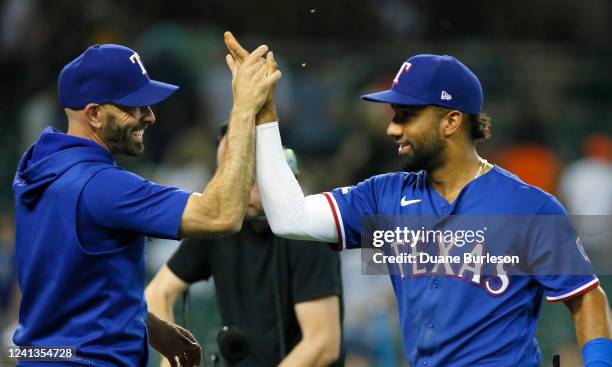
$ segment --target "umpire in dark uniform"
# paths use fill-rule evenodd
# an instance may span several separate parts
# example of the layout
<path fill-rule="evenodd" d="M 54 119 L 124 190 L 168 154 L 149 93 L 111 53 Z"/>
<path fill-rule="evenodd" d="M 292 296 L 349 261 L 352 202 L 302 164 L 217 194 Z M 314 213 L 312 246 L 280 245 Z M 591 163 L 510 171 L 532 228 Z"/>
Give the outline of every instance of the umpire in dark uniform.
<path fill-rule="evenodd" d="M 150 312 L 166 320 L 173 320 L 173 307 L 178 296 L 185 292 L 190 284 L 213 277 L 222 321 L 238 339 L 242 336 L 249 350 L 242 357 L 239 350 L 225 357 L 228 366 L 342 366 L 341 341 L 342 292 L 339 256 L 325 244 L 283 239 L 273 235 L 268 226 L 259 196 L 258 188 L 255 184 L 252 189 L 246 219 L 241 231 L 234 235 L 217 239 L 186 239 L 168 262 L 157 274 L 146 289 L 146 296 Z M 225 158 L 225 129 L 222 128 L 217 155 L 218 164 Z M 297 177 L 298 171 L 296 157 L 291 149 L 285 149 L 285 156 Z"/>

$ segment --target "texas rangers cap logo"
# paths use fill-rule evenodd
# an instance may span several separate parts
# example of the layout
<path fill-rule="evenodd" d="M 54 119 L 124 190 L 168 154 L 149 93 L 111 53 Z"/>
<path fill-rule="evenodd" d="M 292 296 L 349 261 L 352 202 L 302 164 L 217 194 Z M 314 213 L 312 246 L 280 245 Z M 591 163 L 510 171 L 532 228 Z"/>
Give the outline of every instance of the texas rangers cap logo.
<path fill-rule="evenodd" d="M 399 83 L 399 79 L 401 75 L 403 72 L 407 72 L 411 69 L 412 65 L 412 64 L 408 62 L 404 62 L 397 73 L 393 81 L 392 85 L 395 85 Z"/>

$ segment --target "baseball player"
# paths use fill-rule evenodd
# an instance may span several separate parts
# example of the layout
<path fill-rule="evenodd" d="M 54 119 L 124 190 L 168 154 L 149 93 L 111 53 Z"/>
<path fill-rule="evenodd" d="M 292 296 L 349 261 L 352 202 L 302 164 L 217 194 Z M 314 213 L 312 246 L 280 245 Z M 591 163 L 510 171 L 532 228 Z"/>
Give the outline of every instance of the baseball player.
<path fill-rule="evenodd" d="M 268 96 L 268 91 L 281 76 L 262 57 L 267 54 L 267 46 L 261 46 L 238 68 L 233 67 L 233 104 L 229 122 L 227 159 L 202 193 L 194 193 L 153 183 L 118 167 L 113 157 L 117 155 L 139 155 L 144 149 L 143 131 L 156 120 L 150 106 L 167 98 L 179 87 L 150 79 L 139 55 L 127 47 L 109 44 L 92 46 L 62 69 L 58 84 L 59 98 L 68 119 L 68 133 L 49 128 L 45 129 L 36 143 L 27 150 L 18 166 L 13 186 L 16 212 L 16 267 L 22 296 L 18 324 L 13 339 L 17 346 L 35 346 L 36 350 L 23 356 L 34 356 L 33 360 L 20 362 L 21 366 L 50 365 L 35 356 L 48 357 L 54 347 L 56 360 L 52 365 L 147 366 L 149 343 L 175 365 L 197 366 L 201 358 L 200 346 L 188 331 L 159 319 L 148 312 L 144 296 L 145 266 L 144 252 L 146 235 L 172 239 L 208 235 L 216 236 L 239 231 L 246 210 L 254 169 L 254 127 L 256 114 Z M 60 354 L 61 348 L 74 348 Z"/>
<path fill-rule="evenodd" d="M 363 100 L 389 104 L 395 113 L 386 133 L 395 141 L 404 172 L 374 176 L 354 186 L 305 197 L 282 157 L 282 145 L 277 121 L 257 126 L 256 174 L 266 215 L 274 233 L 280 237 L 336 242 L 339 250 L 360 247 L 363 233 L 361 219 L 373 216 L 404 216 L 435 217 L 443 222 L 453 216 L 521 215 L 530 216 L 556 216 L 564 219 L 562 224 L 569 226 L 564 209 L 553 196 L 525 183 L 500 167 L 489 163 L 478 155 L 474 144 L 490 135 L 490 118 L 482 113 L 483 95 L 480 80 L 463 64 L 452 56 L 415 55 L 402 64 L 389 90 L 363 96 Z M 462 275 L 441 269 L 413 276 L 391 275 L 391 281 L 396 295 L 405 352 L 411 366 L 540 366 L 540 354 L 535 334 L 542 295 L 550 302 L 565 302 L 573 318 L 585 366 L 612 366 L 612 333 L 607 299 L 575 235 L 562 237 L 562 244 L 554 231 L 540 231 L 536 228 L 531 244 L 544 262 L 550 256 L 570 260 L 579 271 L 570 275 L 553 274 L 513 276 L 498 275 L 496 279 L 466 272 Z M 248 55 L 228 31 L 224 39 L 232 56 L 237 62 Z M 495 239 L 488 239 L 486 245 L 495 248 Z M 274 104 L 267 103 L 262 109 L 274 109 Z M 508 230 L 505 236 L 511 238 L 515 234 Z"/>

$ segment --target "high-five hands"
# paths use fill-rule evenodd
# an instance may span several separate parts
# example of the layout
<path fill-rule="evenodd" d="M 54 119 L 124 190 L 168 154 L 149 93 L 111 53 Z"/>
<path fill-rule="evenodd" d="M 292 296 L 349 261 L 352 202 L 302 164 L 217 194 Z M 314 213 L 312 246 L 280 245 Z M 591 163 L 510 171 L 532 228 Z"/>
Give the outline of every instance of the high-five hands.
<path fill-rule="evenodd" d="M 256 123 L 260 124 L 278 120 L 278 116 L 275 103 L 275 83 L 280 77 L 280 72 L 277 64 L 272 52 L 268 52 L 265 59 L 265 63 L 267 75 L 275 78 L 268 91 L 265 101 L 263 105 L 257 114 Z M 236 74 L 234 70 L 240 67 L 253 57 L 258 57 L 258 63 L 263 63 L 264 60 L 259 53 L 255 55 L 262 46 L 251 53 L 251 54 L 241 46 L 231 32 L 224 32 L 224 40 L 230 53 L 225 58 L 234 78 Z"/>

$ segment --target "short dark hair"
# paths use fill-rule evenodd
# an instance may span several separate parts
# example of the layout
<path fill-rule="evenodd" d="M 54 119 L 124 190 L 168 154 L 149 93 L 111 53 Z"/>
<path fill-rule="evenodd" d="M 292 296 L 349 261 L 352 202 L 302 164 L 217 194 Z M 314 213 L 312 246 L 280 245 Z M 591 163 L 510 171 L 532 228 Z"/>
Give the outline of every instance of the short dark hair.
<path fill-rule="evenodd" d="M 470 133 L 470 137 L 473 142 L 478 142 L 483 141 L 490 138 L 492 134 L 491 129 L 491 117 L 487 114 L 483 112 L 476 114 L 462 112 L 463 120 L 468 122 Z M 434 108 L 437 114 L 441 117 L 445 115 L 452 110 L 448 108 L 434 105 Z"/>

